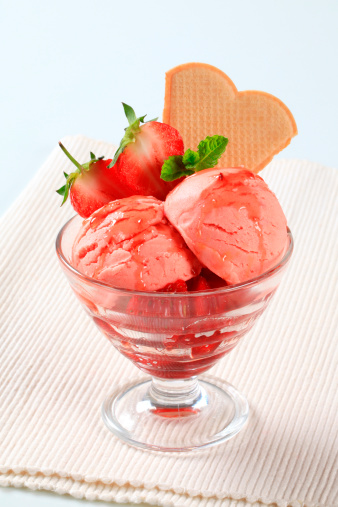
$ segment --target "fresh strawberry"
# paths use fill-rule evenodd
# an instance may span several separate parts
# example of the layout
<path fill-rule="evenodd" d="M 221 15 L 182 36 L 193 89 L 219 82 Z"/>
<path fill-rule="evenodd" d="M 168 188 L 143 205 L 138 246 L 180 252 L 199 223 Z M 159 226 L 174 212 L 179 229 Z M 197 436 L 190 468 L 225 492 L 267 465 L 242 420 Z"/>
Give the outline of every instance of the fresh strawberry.
<path fill-rule="evenodd" d="M 129 106 L 123 103 L 124 110 L 130 126 L 125 129 L 125 134 L 117 151 L 112 162 L 109 167 L 114 168 L 119 178 L 130 191 L 130 195 L 151 195 L 159 199 L 164 200 L 169 191 L 176 186 L 179 181 L 171 182 L 167 182 L 160 178 L 162 166 L 165 160 L 170 156 L 183 155 L 184 151 L 184 146 L 182 138 L 178 131 L 169 125 L 152 120 L 148 122 L 144 121 L 145 116 L 137 118 L 133 109 Z"/>
<path fill-rule="evenodd" d="M 69 174 L 64 173 L 66 180 L 66 184 L 56 191 L 63 196 L 62 206 L 67 199 L 69 194 L 71 203 L 74 209 L 81 217 L 86 218 L 90 216 L 94 211 L 111 201 L 125 196 L 125 190 L 122 182 L 118 181 L 118 178 L 113 169 L 107 169 L 112 159 L 104 160 L 102 156 L 98 158 L 92 153 L 90 153 L 91 159 L 89 162 L 82 164 L 76 161 L 63 145 L 59 143 L 60 147 L 77 168 L 75 171 Z"/>
<path fill-rule="evenodd" d="M 194 298 L 194 303 L 195 311 L 196 315 L 200 316 L 204 316 L 210 314 L 210 297 L 206 297 L 203 295 Z M 198 276 L 191 279 L 188 283 L 189 291 L 197 292 L 198 291 L 206 291 L 211 288 L 206 279 L 202 275 L 198 275 Z"/>
<path fill-rule="evenodd" d="M 199 346 L 193 347 L 192 346 L 191 353 L 192 358 L 196 358 L 206 356 L 210 356 L 219 346 L 222 342 L 223 341 L 216 341 L 213 343 L 207 344 Z"/>
<path fill-rule="evenodd" d="M 166 349 L 170 350 L 175 349 L 185 349 L 190 354 L 191 358 L 195 358 L 203 356 L 207 356 L 217 349 L 222 342 L 222 340 L 219 340 L 220 335 L 218 331 L 217 331 L 210 337 L 200 334 L 197 336 L 193 333 L 188 334 L 188 333 L 180 335 L 174 335 L 169 338 L 165 338 L 165 345 Z"/>
<path fill-rule="evenodd" d="M 163 200 L 168 193 L 179 181 L 167 182 L 160 178 L 163 163 L 168 157 L 183 154 L 184 150 L 183 140 L 177 130 L 166 124 L 152 120 L 148 122 L 144 121 L 145 116 L 137 118 L 134 111 L 130 106 L 123 104 L 124 109 L 129 125 L 125 130 L 125 134 L 113 160 L 105 160 L 101 157 L 97 158 L 91 152 L 91 160 L 84 164 L 78 163 L 60 142 L 61 148 L 77 169 L 69 175 L 65 173 L 66 184 L 57 191 L 63 198 L 62 205 L 69 195 L 74 210 L 81 216 L 86 218 L 105 204 L 113 200 L 134 195 L 150 195 Z"/>
<path fill-rule="evenodd" d="M 211 287 L 204 276 L 200 275 L 198 275 L 198 276 L 191 279 L 190 279 L 188 283 L 189 291 L 202 291 L 209 290 Z"/>
<path fill-rule="evenodd" d="M 168 309 L 168 304 L 170 307 L 170 301 L 166 299 L 156 298 L 147 300 L 147 299 L 136 297 L 138 296 L 133 296 L 129 302 L 127 309 L 127 313 L 142 316 L 152 316 L 157 314 L 161 315 L 165 314 Z M 186 292 L 188 291 L 186 282 L 182 280 L 175 281 L 177 282 L 170 283 L 163 288 L 156 292 L 166 292 L 171 293 Z"/>
<path fill-rule="evenodd" d="M 225 287 L 227 284 L 224 280 L 214 273 L 207 268 L 204 267 L 202 270 L 201 275 L 206 281 L 210 289 L 211 287 L 212 289 Z"/>
<path fill-rule="evenodd" d="M 161 289 L 157 292 L 170 292 L 174 293 L 181 292 L 187 292 L 188 290 L 187 284 L 185 281 L 181 280 L 177 280 L 176 282 L 171 283 L 167 285 L 162 289 Z"/>

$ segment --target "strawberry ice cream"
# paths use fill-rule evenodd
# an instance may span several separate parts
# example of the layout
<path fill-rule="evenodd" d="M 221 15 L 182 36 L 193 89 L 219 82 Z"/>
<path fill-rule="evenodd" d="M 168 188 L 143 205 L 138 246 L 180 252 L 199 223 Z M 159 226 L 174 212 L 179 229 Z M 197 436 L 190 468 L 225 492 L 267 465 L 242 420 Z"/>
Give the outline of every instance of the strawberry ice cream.
<path fill-rule="evenodd" d="M 116 287 L 135 290 L 148 291 L 156 291 L 178 280 L 188 280 L 198 274 L 201 269 L 201 265 L 194 255 L 187 247 L 180 235 L 164 216 L 164 204 L 155 198 L 148 196 L 133 196 L 111 202 L 95 212 L 84 222 L 73 245 L 72 256 L 72 264 L 77 270 L 90 277 Z"/>
<path fill-rule="evenodd" d="M 204 170 L 187 178 L 167 195 L 164 208 L 167 218 L 181 234 L 189 248 L 206 267 L 230 284 L 242 283 L 259 275 L 277 265 L 285 252 L 287 244 L 287 226 L 286 219 L 277 198 L 260 177 L 243 168 L 229 168 Z"/>

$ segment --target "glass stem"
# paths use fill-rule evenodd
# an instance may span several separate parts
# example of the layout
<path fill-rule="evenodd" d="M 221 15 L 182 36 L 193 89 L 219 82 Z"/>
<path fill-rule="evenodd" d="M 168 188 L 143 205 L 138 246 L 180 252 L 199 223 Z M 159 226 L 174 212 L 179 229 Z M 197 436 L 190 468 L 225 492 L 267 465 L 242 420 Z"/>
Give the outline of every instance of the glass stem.
<path fill-rule="evenodd" d="M 148 395 L 152 403 L 156 406 L 172 408 L 177 407 L 192 407 L 201 397 L 201 389 L 197 377 L 193 377 L 186 379 L 169 380 L 152 377 L 152 382 L 148 392 Z"/>

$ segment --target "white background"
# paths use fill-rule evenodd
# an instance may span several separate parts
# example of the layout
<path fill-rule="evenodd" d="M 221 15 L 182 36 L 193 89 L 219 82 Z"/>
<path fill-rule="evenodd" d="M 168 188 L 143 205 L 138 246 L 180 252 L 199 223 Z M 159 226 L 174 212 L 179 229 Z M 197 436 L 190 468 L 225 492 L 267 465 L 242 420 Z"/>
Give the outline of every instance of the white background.
<path fill-rule="evenodd" d="M 165 71 L 181 63 L 199 61 L 217 66 L 230 76 L 239 90 L 252 89 L 262 90 L 276 95 L 292 110 L 300 133 L 278 157 L 309 159 L 337 168 L 338 122 L 338 2 L 334 0 L 179 0 L 56 0 L 2 0 L 0 20 L 1 76 L 0 84 L 1 96 L 0 131 L 1 155 L 0 215 L 6 210 L 23 189 L 61 137 L 71 134 L 83 134 L 117 144 L 126 125 L 120 101 L 133 105 L 138 115 L 161 116 L 163 107 Z M 99 504 L 41 493 L 23 492 L 9 489 L 0 491 L 0 505 L 8 507 L 50 505 L 54 507 Z M 63 179 L 60 167 L 60 187 Z"/>

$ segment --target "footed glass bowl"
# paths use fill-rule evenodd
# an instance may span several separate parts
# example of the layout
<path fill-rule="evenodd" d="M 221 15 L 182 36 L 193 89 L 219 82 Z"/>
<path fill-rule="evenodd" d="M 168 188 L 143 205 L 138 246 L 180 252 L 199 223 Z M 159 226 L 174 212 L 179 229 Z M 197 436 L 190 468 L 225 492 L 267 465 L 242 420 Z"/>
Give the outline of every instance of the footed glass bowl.
<path fill-rule="evenodd" d="M 293 249 L 292 234 L 288 231 L 288 245 L 286 253 L 280 263 L 272 269 L 258 277 L 242 284 L 199 292 L 177 293 L 143 292 L 115 288 L 85 276 L 71 266 L 71 253 L 73 242 L 83 220 L 79 217 L 73 217 L 59 232 L 56 242 L 56 251 L 63 270 L 72 288 L 82 305 L 98 327 L 120 353 L 130 360 L 151 378 L 142 382 L 131 382 L 121 391 L 113 392 L 103 403 L 102 416 L 107 427 L 122 439 L 132 445 L 152 450 L 173 451 L 190 451 L 208 447 L 225 441 L 240 431 L 248 417 L 249 410 L 247 400 L 232 385 L 217 379 L 212 382 L 198 379 L 198 375 L 208 370 L 220 359 L 234 348 L 242 336 L 249 331 L 267 306 L 278 286 Z"/>

